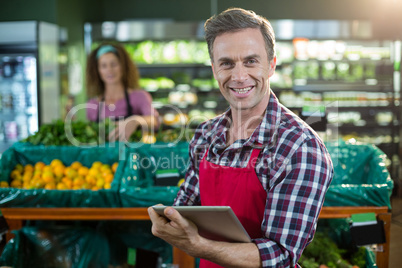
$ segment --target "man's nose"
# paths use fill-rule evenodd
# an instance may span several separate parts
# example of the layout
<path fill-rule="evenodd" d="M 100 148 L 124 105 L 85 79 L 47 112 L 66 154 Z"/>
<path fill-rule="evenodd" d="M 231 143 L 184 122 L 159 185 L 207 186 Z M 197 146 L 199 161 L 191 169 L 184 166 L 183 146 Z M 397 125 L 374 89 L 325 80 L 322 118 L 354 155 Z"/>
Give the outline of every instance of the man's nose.
<path fill-rule="evenodd" d="M 247 79 L 248 77 L 248 75 L 246 67 L 241 64 L 237 64 L 232 70 L 232 80 L 236 81 L 241 82 Z"/>

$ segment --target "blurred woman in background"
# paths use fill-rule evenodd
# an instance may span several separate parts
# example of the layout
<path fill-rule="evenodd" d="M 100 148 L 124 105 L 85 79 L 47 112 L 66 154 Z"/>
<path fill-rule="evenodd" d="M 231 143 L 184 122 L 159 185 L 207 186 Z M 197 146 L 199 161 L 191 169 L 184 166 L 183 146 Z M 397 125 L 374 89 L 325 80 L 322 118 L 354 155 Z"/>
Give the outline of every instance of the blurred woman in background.
<path fill-rule="evenodd" d="M 91 98 L 87 103 L 87 116 L 88 120 L 98 122 L 108 118 L 116 122 L 116 128 L 109 133 L 109 141 L 122 140 L 128 140 L 132 133 L 140 127 L 146 132 L 150 132 L 154 128 L 158 127 L 159 117 L 158 113 L 152 106 L 152 98 L 149 93 L 139 88 L 139 71 L 127 52 L 122 45 L 113 43 L 114 44 L 103 44 L 91 52 L 88 58 L 86 73 L 86 79 L 88 94 Z"/>

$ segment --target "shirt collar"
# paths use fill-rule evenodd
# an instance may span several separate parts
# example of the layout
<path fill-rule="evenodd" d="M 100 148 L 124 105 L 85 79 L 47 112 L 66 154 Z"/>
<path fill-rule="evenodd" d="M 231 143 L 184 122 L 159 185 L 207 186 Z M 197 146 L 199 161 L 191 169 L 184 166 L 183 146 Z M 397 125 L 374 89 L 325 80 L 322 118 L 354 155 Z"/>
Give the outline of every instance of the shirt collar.
<path fill-rule="evenodd" d="M 276 143 L 277 134 L 277 130 L 279 126 L 281 115 L 281 110 L 279 102 L 275 94 L 270 90 L 270 98 L 262 121 L 258 127 L 256 128 L 251 137 L 244 142 L 243 146 L 261 147 L 270 146 Z M 215 136 L 216 140 L 213 143 L 222 145 L 222 148 L 226 146 L 227 131 L 230 125 L 232 116 L 231 115 L 231 110 L 229 107 L 219 118 L 218 122 L 215 126 L 215 131 L 211 132 L 216 134 Z"/>
<path fill-rule="evenodd" d="M 277 135 L 281 117 L 282 115 L 281 110 L 281 106 L 275 94 L 270 90 L 270 98 L 265 114 L 262 121 L 249 139 L 250 143 L 257 144 L 261 144 L 265 146 L 270 146 L 276 143 Z"/>

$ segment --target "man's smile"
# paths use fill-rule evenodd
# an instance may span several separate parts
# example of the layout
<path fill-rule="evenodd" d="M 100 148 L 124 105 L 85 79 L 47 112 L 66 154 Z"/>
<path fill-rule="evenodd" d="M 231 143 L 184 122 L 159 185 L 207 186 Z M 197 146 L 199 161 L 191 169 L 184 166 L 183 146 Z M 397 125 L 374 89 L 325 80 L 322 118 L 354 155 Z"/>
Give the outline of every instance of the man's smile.
<path fill-rule="evenodd" d="M 230 87 L 231 90 L 234 91 L 239 94 L 245 94 L 247 93 L 255 87 L 253 86 L 248 86 L 250 87 L 238 88 L 234 88 Z"/>

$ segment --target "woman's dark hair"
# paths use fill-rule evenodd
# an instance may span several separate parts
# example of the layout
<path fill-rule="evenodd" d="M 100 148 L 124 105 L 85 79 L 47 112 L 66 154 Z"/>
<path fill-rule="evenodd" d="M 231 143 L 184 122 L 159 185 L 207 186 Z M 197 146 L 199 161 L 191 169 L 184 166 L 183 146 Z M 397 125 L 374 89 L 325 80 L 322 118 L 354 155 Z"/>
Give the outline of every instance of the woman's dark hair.
<path fill-rule="evenodd" d="M 217 15 L 216 15 L 207 20 L 204 25 L 205 33 L 205 38 L 207 42 L 209 54 L 212 61 L 213 61 L 213 44 L 217 36 L 227 32 L 234 32 L 249 28 L 253 28 L 260 29 L 261 32 L 265 41 L 266 50 L 267 52 L 269 62 L 275 57 L 275 35 L 272 27 L 269 21 L 265 18 L 261 16 L 257 15 L 252 11 L 239 8 L 230 8 Z"/>
<path fill-rule="evenodd" d="M 99 49 L 104 46 L 112 46 L 116 51 L 109 51 L 116 55 L 119 60 L 122 72 L 122 82 L 125 89 L 131 88 L 132 89 L 139 89 L 139 79 L 140 77 L 138 69 L 123 46 L 117 43 L 103 43 L 97 48 L 92 51 L 89 55 L 87 60 L 86 73 L 86 83 L 88 95 L 91 97 L 99 96 L 103 96 L 105 90 L 105 86 L 103 81 L 101 80 L 98 69 L 98 59 L 97 54 Z"/>

